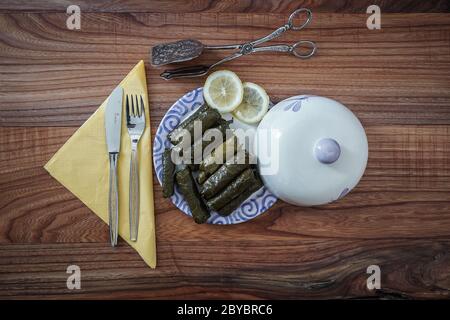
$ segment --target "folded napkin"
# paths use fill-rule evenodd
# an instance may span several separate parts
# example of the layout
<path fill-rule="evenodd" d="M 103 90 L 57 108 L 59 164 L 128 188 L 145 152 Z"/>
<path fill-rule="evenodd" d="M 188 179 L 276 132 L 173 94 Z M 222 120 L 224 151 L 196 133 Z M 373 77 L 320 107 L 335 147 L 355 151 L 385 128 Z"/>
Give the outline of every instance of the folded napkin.
<path fill-rule="evenodd" d="M 104 112 L 107 102 L 107 98 L 95 112 L 52 157 L 45 166 L 46 170 L 106 223 L 108 223 L 109 162 L 105 137 Z M 125 110 L 123 112 L 121 138 L 121 148 L 118 161 L 119 218 L 119 235 L 133 247 L 150 267 L 155 268 L 156 264 L 156 251 L 152 170 L 151 139 L 150 120 L 144 62 L 140 61 L 122 81 L 120 85 L 124 90 L 124 99 L 126 94 L 142 94 L 145 106 L 146 127 L 140 140 L 138 148 L 140 203 L 140 213 L 138 237 L 137 242 L 130 242 L 129 237 L 129 178 L 130 156 L 130 140 L 126 126 Z"/>

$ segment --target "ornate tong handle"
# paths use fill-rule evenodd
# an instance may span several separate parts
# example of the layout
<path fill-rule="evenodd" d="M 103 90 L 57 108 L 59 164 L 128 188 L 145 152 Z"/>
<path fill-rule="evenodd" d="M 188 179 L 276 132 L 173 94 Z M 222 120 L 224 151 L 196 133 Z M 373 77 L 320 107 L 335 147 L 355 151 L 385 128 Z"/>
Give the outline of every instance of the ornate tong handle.
<path fill-rule="evenodd" d="M 301 8 L 296 10 L 290 15 L 286 24 L 278 28 L 274 31 L 268 35 L 256 40 L 243 44 L 220 45 L 214 46 L 204 46 L 204 49 L 211 50 L 219 50 L 236 49 L 240 49 L 242 54 L 246 54 L 252 52 L 253 47 L 263 43 L 269 41 L 278 37 L 285 32 L 292 29 L 292 30 L 297 31 L 301 30 L 307 26 L 311 22 L 312 18 L 312 13 L 309 9 L 305 8 Z M 301 13 L 306 13 L 306 18 L 304 22 L 300 25 L 295 25 L 294 19 L 300 16 Z"/>
<path fill-rule="evenodd" d="M 274 31 L 270 34 L 266 36 L 251 42 L 247 44 L 253 47 L 265 42 L 269 41 L 278 37 L 285 32 L 291 29 L 295 31 L 301 30 L 307 26 L 312 20 L 312 13 L 309 9 L 305 8 L 301 8 L 296 10 L 290 15 L 286 24 L 280 27 Z M 298 26 L 294 24 L 294 20 L 299 14 L 304 12 L 306 13 L 306 19 L 302 24 Z M 246 44 L 242 45 L 245 46 Z"/>
<path fill-rule="evenodd" d="M 317 49 L 316 44 L 312 41 L 306 40 L 302 40 L 292 45 L 276 45 L 261 47 L 256 47 L 252 49 L 252 52 L 265 52 L 269 51 L 280 52 L 285 52 L 290 53 L 299 58 L 304 59 L 309 58 L 314 55 Z M 302 53 L 301 49 L 307 49 L 306 53 Z"/>

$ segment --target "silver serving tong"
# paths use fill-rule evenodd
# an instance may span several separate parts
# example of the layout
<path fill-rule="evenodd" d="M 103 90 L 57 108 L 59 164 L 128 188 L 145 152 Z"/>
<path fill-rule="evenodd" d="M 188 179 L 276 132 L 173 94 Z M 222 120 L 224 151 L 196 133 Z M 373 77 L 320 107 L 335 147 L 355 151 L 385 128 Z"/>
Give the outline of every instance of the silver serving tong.
<path fill-rule="evenodd" d="M 266 36 L 256 40 L 242 44 L 238 44 L 218 46 L 207 46 L 196 40 L 183 40 L 171 43 L 161 44 L 152 48 L 152 65 L 157 66 L 178 62 L 191 60 L 200 56 L 203 50 L 220 50 L 237 49 L 238 51 L 211 65 L 200 65 L 185 67 L 169 70 L 165 70 L 160 76 L 167 80 L 175 78 L 202 76 L 206 74 L 213 68 L 225 62 L 233 60 L 244 55 L 256 52 L 266 52 L 270 51 L 290 53 L 299 58 L 304 59 L 310 58 L 315 54 L 317 47 L 314 42 L 307 40 L 302 40 L 292 45 L 281 44 L 262 47 L 256 47 L 259 45 L 278 37 L 285 32 L 291 29 L 297 31 L 306 27 L 312 19 L 312 13 L 309 9 L 301 8 L 296 10 L 290 15 L 287 23 Z M 294 25 L 294 19 L 302 13 L 306 13 L 306 20 L 299 26 Z M 302 53 L 302 49 L 307 49 L 307 52 Z"/>

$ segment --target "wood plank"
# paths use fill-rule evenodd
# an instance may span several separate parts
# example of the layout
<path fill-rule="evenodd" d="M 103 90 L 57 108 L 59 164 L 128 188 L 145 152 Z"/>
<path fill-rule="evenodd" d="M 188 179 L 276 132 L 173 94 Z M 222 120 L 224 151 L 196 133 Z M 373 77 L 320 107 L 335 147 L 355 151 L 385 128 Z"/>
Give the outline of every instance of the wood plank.
<path fill-rule="evenodd" d="M 352 240 L 303 238 L 295 241 L 182 241 L 160 241 L 158 254 L 159 268 L 150 270 L 129 247 L 121 245 L 112 251 L 108 244 L 58 244 L 0 245 L 0 298 L 62 298 L 66 299 L 87 298 L 190 298 L 245 298 L 249 299 L 276 298 L 294 299 L 303 298 L 359 298 L 363 297 L 382 298 L 448 298 L 450 291 L 450 268 L 450 239 L 430 240 L 401 239 L 395 240 Z M 369 291 L 366 286 L 366 268 L 373 264 L 380 265 L 382 290 Z M 81 290 L 68 290 L 66 286 L 66 268 L 74 263 L 81 268 Z"/>
<path fill-rule="evenodd" d="M 364 176 L 357 188 L 342 200 L 329 205 L 310 208 L 297 207 L 280 202 L 266 214 L 254 221 L 230 228 L 206 225 L 195 225 L 192 220 L 177 210 L 168 200 L 161 197 L 161 188 L 154 177 L 158 241 L 188 240 L 193 241 L 214 239 L 218 241 L 273 240 L 301 239 L 305 237 L 345 239 L 429 239 L 450 237 L 450 126 L 366 126 L 370 149 L 368 166 Z M 69 137 L 76 130 L 72 128 L 30 128 L 22 127 L 12 128 L 2 127 L 0 133 L 0 243 L 107 242 L 108 228 L 78 200 L 48 174 L 42 167 L 45 163 Z"/>
<path fill-rule="evenodd" d="M 198 0 L 194 1 L 172 0 L 159 0 L 145 1 L 133 0 L 111 1 L 97 1 L 79 0 L 75 3 L 80 6 L 82 12 L 157 12 L 161 13 L 194 12 L 202 12 L 251 13 L 256 12 L 289 13 L 298 8 L 305 7 L 318 12 L 331 12 L 364 13 L 369 5 L 378 5 L 384 13 L 417 12 L 450 12 L 450 6 L 447 0 L 433 0 L 429 1 L 411 0 L 376 0 L 364 1 L 358 0 L 336 1 L 278 0 L 242 0 L 238 1 L 232 0 Z M 38 1 L 28 0 L 3 0 L 0 4 L 0 12 L 22 11 L 33 12 L 65 12 L 69 4 L 58 0 L 42 0 Z"/>
<path fill-rule="evenodd" d="M 79 126 L 96 108 L 138 60 L 143 59 L 147 62 L 148 87 L 152 109 L 153 125 L 157 124 L 168 107 L 188 90 L 201 86 L 205 79 L 197 78 L 166 82 L 157 76 L 162 70 L 148 66 L 149 48 L 158 43 L 189 37 L 209 43 L 220 44 L 242 42 L 260 37 L 285 22 L 286 14 L 229 14 L 225 13 L 177 14 L 101 14 L 95 13 L 83 15 L 82 31 L 69 31 L 65 25 L 66 14 L 0 14 L 0 27 L 9 32 L 0 34 L 0 126 Z M 278 54 L 253 54 L 228 63 L 225 67 L 234 70 L 245 80 L 259 83 L 264 86 L 275 101 L 300 93 L 328 96 L 341 101 L 352 109 L 364 124 L 450 124 L 450 21 L 447 14 L 383 14 L 382 30 L 370 31 L 365 26 L 366 14 L 338 14 L 318 13 L 310 27 L 302 31 L 301 38 L 315 40 L 319 46 L 319 54 L 306 62 Z M 207 53 L 194 63 L 211 63 L 226 53 Z M 289 32 L 279 40 L 283 43 L 293 43 L 299 39 L 297 32 Z"/>

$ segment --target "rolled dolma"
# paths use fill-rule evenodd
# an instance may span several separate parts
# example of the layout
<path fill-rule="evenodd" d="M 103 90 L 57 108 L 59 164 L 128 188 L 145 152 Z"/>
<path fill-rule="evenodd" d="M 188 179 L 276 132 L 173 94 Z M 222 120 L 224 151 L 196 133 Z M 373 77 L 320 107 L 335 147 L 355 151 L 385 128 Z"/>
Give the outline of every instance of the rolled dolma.
<path fill-rule="evenodd" d="M 167 198 L 173 195 L 174 191 L 174 176 L 175 166 L 171 159 L 171 149 L 167 148 L 164 150 L 162 162 L 163 168 L 162 184 L 163 194 L 163 198 Z"/>
<path fill-rule="evenodd" d="M 207 173 L 204 171 L 199 171 L 198 175 L 197 180 L 199 184 L 203 184 L 206 180 L 208 177 Z"/>
<path fill-rule="evenodd" d="M 237 209 L 246 200 L 255 192 L 260 189 L 263 185 L 263 184 L 259 177 L 257 179 L 256 177 L 256 182 L 243 192 L 239 196 L 235 198 L 222 208 L 217 211 L 220 215 L 225 216 L 229 215 Z"/>
<path fill-rule="evenodd" d="M 237 139 L 234 135 L 228 139 L 214 150 L 212 151 L 210 155 L 206 156 L 200 164 L 199 169 L 198 183 L 203 184 L 209 176 L 211 176 L 221 165 L 225 163 L 227 159 L 233 157 L 239 148 Z"/>
<path fill-rule="evenodd" d="M 182 164 L 188 165 L 191 171 L 195 171 L 199 170 L 199 165 L 202 160 L 204 151 L 206 147 L 213 143 L 218 144 L 222 143 L 225 133 L 229 126 L 227 122 L 222 122 L 219 126 L 206 130 L 202 138 L 194 142 L 193 146 L 190 147 L 190 152 L 191 158 L 185 159 L 183 158 Z M 173 147 L 176 152 L 183 154 L 183 147 L 181 144 Z M 215 138 L 205 142 L 204 138 L 206 134 L 210 135 Z M 218 142 L 216 142 L 216 134 L 219 134 L 221 140 Z M 214 133 L 210 133 L 211 130 L 215 130 L 218 131 Z"/>
<path fill-rule="evenodd" d="M 183 129 L 187 129 L 185 128 L 196 119 L 199 117 L 199 114 L 207 110 L 208 106 L 205 104 L 201 105 L 196 111 L 177 126 L 173 131 L 169 133 L 168 138 L 171 143 L 175 145 L 180 142 L 183 135 Z"/>
<path fill-rule="evenodd" d="M 254 172 L 250 167 L 244 171 L 233 181 L 220 193 L 216 196 L 207 201 L 207 206 L 213 210 L 217 211 L 222 208 L 229 203 L 235 198 L 239 196 L 251 186 L 257 183 L 257 179 L 255 176 Z"/>
<path fill-rule="evenodd" d="M 208 129 L 216 125 L 221 118 L 220 113 L 216 110 L 212 108 L 206 107 L 206 109 L 202 111 L 193 119 L 186 124 L 183 128 L 172 131 L 169 135 L 169 140 L 175 145 L 180 143 L 187 134 L 191 141 L 191 145 L 193 144 L 195 139 L 194 134 L 195 123 L 200 121 L 201 127 L 201 136 Z M 171 133 L 176 132 L 173 134 Z"/>
<path fill-rule="evenodd" d="M 201 188 L 200 192 L 203 197 L 208 200 L 219 193 L 221 191 L 230 183 L 242 172 L 249 167 L 249 164 L 247 156 L 248 154 L 243 152 L 239 152 L 238 154 L 224 164 L 205 181 Z"/>
<path fill-rule="evenodd" d="M 191 164 L 187 164 L 187 165 L 191 171 L 191 172 L 198 171 L 198 167 L 200 166 L 192 163 Z"/>
<path fill-rule="evenodd" d="M 188 205 L 191 210 L 194 221 L 199 224 L 206 222 L 210 215 L 205 206 L 199 194 L 190 170 L 188 167 L 185 167 L 176 173 L 176 181 L 180 190 L 184 197 Z"/>
<path fill-rule="evenodd" d="M 206 130 L 202 138 L 194 142 L 192 147 L 191 152 L 192 163 L 196 164 L 200 164 L 203 158 L 203 154 L 206 148 L 210 145 L 214 143 L 216 145 L 220 145 L 222 144 L 226 134 L 226 130 L 230 127 L 227 122 L 222 122 L 219 126 Z M 208 140 L 210 141 L 205 141 L 204 138 L 206 135 L 215 138 Z M 216 135 L 220 135 L 220 140 L 216 142 Z M 197 149 L 202 152 L 198 152 L 198 155 L 195 154 Z M 198 170 L 199 165 L 196 169 Z"/>

